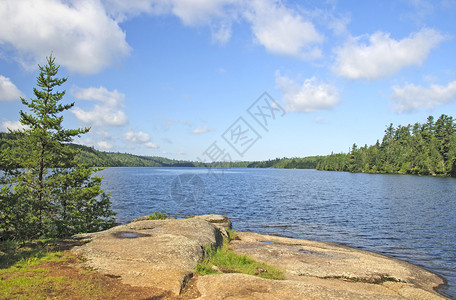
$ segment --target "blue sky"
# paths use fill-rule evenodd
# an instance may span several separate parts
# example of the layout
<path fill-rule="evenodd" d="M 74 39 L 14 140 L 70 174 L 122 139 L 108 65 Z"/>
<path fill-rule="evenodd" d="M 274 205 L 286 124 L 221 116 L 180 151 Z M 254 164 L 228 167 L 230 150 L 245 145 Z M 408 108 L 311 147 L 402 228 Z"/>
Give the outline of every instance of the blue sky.
<path fill-rule="evenodd" d="M 1 0 L 0 8 L 0 131 L 19 128 L 20 97 L 31 98 L 38 65 L 52 52 L 61 68 L 59 75 L 70 77 L 63 87 L 67 92 L 64 102 L 75 102 L 74 108 L 65 114 L 65 126 L 69 128 L 92 126 L 91 132 L 76 141 L 100 150 L 157 156 L 188 160 L 261 160 L 279 157 L 299 157 L 348 151 L 353 143 L 370 145 L 381 139 L 387 124 L 405 124 L 425 121 L 428 115 L 454 114 L 456 106 L 456 0 L 339 1 L 145 0 Z"/>

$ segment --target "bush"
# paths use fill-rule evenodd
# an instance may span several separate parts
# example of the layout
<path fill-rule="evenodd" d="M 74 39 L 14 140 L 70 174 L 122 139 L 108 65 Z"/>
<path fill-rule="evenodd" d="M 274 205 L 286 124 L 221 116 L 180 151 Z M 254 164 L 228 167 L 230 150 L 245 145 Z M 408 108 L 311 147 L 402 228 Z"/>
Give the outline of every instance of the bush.
<path fill-rule="evenodd" d="M 164 210 L 161 212 L 159 212 L 155 211 L 153 215 L 149 215 L 148 218 L 150 220 L 163 220 L 168 218 L 167 212 Z"/>

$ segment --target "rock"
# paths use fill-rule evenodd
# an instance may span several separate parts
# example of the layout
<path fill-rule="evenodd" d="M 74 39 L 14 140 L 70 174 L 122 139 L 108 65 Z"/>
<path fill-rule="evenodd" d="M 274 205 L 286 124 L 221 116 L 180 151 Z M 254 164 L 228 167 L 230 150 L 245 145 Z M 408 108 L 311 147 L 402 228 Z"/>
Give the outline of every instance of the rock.
<path fill-rule="evenodd" d="M 134 222 L 149 220 L 149 215 L 144 216 L 133 219 L 131 222 L 133 223 Z"/>
<path fill-rule="evenodd" d="M 229 218 L 225 216 L 219 215 L 210 214 L 208 215 L 204 215 L 192 217 L 194 218 L 203 220 L 215 225 L 219 227 L 223 227 L 225 228 L 232 229 L 232 224 Z"/>
<path fill-rule="evenodd" d="M 223 299 L 215 297 L 214 291 L 218 285 L 218 280 L 223 280 L 226 290 L 234 289 L 239 290 L 238 294 L 232 292 L 224 295 L 238 299 L 302 299 L 303 294 L 305 299 L 384 299 L 408 298 L 419 299 L 444 299 L 433 289 L 444 282 L 440 277 L 417 266 L 401 261 L 370 252 L 330 243 L 294 239 L 251 233 L 238 232 L 238 240 L 233 240 L 230 244 L 230 248 L 238 253 L 247 255 L 259 261 L 277 266 L 285 272 L 286 281 L 273 281 L 256 278 L 249 280 L 248 288 L 244 289 L 238 280 L 244 280 L 244 277 L 231 276 L 223 277 L 207 276 L 198 279 L 198 286 L 202 295 L 202 299 Z M 270 291 L 265 295 L 264 290 Z"/>
<path fill-rule="evenodd" d="M 86 260 L 85 264 L 90 267 L 103 273 L 120 276 L 122 281 L 133 286 L 156 287 L 179 294 L 185 284 L 192 275 L 197 264 L 203 257 L 206 245 L 219 246 L 222 242 L 222 236 L 217 227 L 203 220 L 194 218 L 183 220 L 172 219 L 168 220 L 145 220 L 115 227 L 105 231 L 89 234 L 81 235 L 77 238 L 88 239 L 92 240 L 85 245 L 73 248 L 73 252 L 81 256 Z"/>
<path fill-rule="evenodd" d="M 370 291 L 362 290 L 358 290 L 354 287 L 350 289 L 339 289 L 326 285 L 322 285 L 312 282 L 285 280 L 279 281 L 263 279 L 258 277 L 241 274 L 229 273 L 231 274 L 222 274 L 198 277 L 197 286 L 201 295 L 199 299 L 203 300 L 230 299 L 259 299 L 264 300 L 272 299 L 276 300 L 289 299 L 291 300 L 314 299 L 402 299 L 397 294 L 390 290 L 388 294 L 382 293 L 378 293 L 374 290 Z"/>
<path fill-rule="evenodd" d="M 199 295 L 199 299 L 445 299 L 433 289 L 444 283 L 443 279 L 432 273 L 411 264 L 374 253 L 330 243 L 294 239 L 251 233 L 238 232 L 237 239 L 231 241 L 230 248 L 240 254 L 245 254 L 257 260 L 283 269 L 286 280 L 269 280 L 243 274 L 220 274 L 194 277 L 191 285 L 198 290 L 193 295 Z M 123 282 L 135 286 L 149 286 L 172 292 L 175 296 L 179 295 L 187 281 L 192 277 L 197 264 L 204 256 L 206 245 L 217 246 L 222 243 L 222 232 L 226 232 L 225 226 L 231 228 L 231 223 L 225 216 L 207 215 L 180 220 L 142 220 L 125 225 L 118 226 L 98 233 L 79 235 L 78 238 L 91 240 L 86 244 L 72 250 L 86 259 L 86 265 L 102 272 L 120 277 Z M 264 268 L 258 268 L 254 271 L 258 274 L 266 272 Z M 216 266 L 214 270 L 221 271 Z"/>
<path fill-rule="evenodd" d="M 259 275 L 259 274 L 267 272 L 267 270 L 263 268 L 259 267 L 257 267 L 255 271 L 255 275 Z"/>
<path fill-rule="evenodd" d="M 232 229 L 232 224 L 229 218 L 225 216 L 219 215 L 210 214 L 208 215 L 204 215 L 192 217 L 193 218 L 204 220 L 218 227 L 220 231 L 224 237 L 228 237 L 229 235 L 227 229 Z"/>

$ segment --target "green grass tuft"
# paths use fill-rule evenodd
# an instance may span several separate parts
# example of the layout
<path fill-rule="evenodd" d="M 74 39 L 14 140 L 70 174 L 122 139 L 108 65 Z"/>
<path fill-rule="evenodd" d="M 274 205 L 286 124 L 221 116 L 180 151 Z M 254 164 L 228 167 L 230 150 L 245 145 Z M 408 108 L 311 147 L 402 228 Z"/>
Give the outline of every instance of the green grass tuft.
<path fill-rule="evenodd" d="M 204 260 L 197 265 L 196 269 L 196 273 L 200 275 L 207 275 L 225 273 L 240 273 L 257 276 L 268 279 L 283 280 L 285 277 L 282 271 L 277 268 L 264 263 L 258 262 L 246 255 L 240 255 L 229 249 L 229 240 L 224 238 L 224 244 L 219 248 L 213 249 L 207 245 L 206 250 L 207 255 Z M 231 231 L 230 236 L 234 237 L 235 232 Z"/>
<path fill-rule="evenodd" d="M 226 229 L 228 233 L 229 242 L 230 241 L 236 239 L 237 235 L 237 232 L 231 229 L 227 228 Z"/>
<path fill-rule="evenodd" d="M 161 212 L 159 212 L 155 211 L 153 215 L 149 215 L 148 218 L 150 220 L 163 220 L 168 218 L 167 212 L 164 210 Z"/>

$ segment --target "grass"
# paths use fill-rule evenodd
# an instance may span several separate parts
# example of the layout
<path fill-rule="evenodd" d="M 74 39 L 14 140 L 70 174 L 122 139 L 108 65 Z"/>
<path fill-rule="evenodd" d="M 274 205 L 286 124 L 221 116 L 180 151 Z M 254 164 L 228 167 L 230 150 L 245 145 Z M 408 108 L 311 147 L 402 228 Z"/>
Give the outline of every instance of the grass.
<path fill-rule="evenodd" d="M 62 252 L 49 250 L 43 245 L 42 241 L 35 242 L 21 247 L 13 241 L 3 241 L 0 245 L 0 298 L 6 298 L 10 299 L 19 298 L 28 299 L 32 294 L 34 299 L 45 299 L 56 290 L 61 289 L 62 284 L 65 284 L 65 278 L 58 276 L 49 276 L 50 270 L 42 267 L 43 263 L 52 261 L 56 262 L 60 262 L 72 257 L 64 256 Z"/>
<path fill-rule="evenodd" d="M 226 228 L 226 229 L 228 233 L 228 242 L 237 238 L 237 234 L 238 235 L 236 231 L 232 230 L 233 229 Z"/>
<path fill-rule="evenodd" d="M 161 212 L 159 212 L 155 211 L 153 215 L 149 215 L 148 218 L 150 220 L 163 220 L 168 218 L 167 212 L 164 210 Z"/>
<path fill-rule="evenodd" d="M 151 288 L 132 287 L 121 283 L 120 279 L 77 267 L 80 260 L 68 251 L 61 251 L 63 247 L 69 247 L 62 242 L 36 241 L 27 245 L 20 246 L 12 241 L 0 241 L 0 299 L 129 299 L 154 299 L 154 297 L 167 297 L 161 291 Z"/>
<path fill-rule="evenodd" d="M 230 239 L 234 239 L 236 235 L 235 231 L 229 230 L 229 238 L 225 238 L 222 246 L 216 249 L 213 249 L 209 246 L 206 247 L 206 252 L 207 254 L 204 260 L 197 265 L 196 269 L 196 273 L 200 275 L 205 275 L 225 273 L 240 273 L 257 276 L 267 279 L 281 280 L 285 279 L 283 272 L 277 268 L 264 263 L 260 263 L 246 255 L 240 255 L 229 249 L 229 243 Z"/>
<path fill-rule="evenodd" d="M 3 271 L 10 268 L 12 266 L 18 268 L 29 267 L 37 264 L 41 261 L 57 260 L 61 255 L 61 252 L 57 250 L 50 250 L 57 240 L 39 240 L 26 244 L 20 245 L 14 241 L 8 240 L 0 242 L 0 269 Z"/>
<path fill-rule="evenodd" d="M 155 288 L 134 287 L 122 284 L 118 277 L 105 275 L 86 269 L 82 269 L 78 266 L 81 261 L 70 252 L 65 250 L 75 245 L 68 241 L 41 240 L 21 246 L 12 241 L 0 241 L 0 299 L 165 299 L 172 298 L 168 292 Z M 228 272 L 235 272 L 248 274 L 270 279 L 284 279 L 283 273 L 278 269 L 256 261 L 245 255 L 239 255 L 229 249 L 229 239 L 236 239 L 236 232 L 229 230 L 229 238 L 225 239 L 223 246 L 217 249 L 206 248 L 208 254 L 203 262 L 198 264 L 197 271 L 201 275 Z"/>

